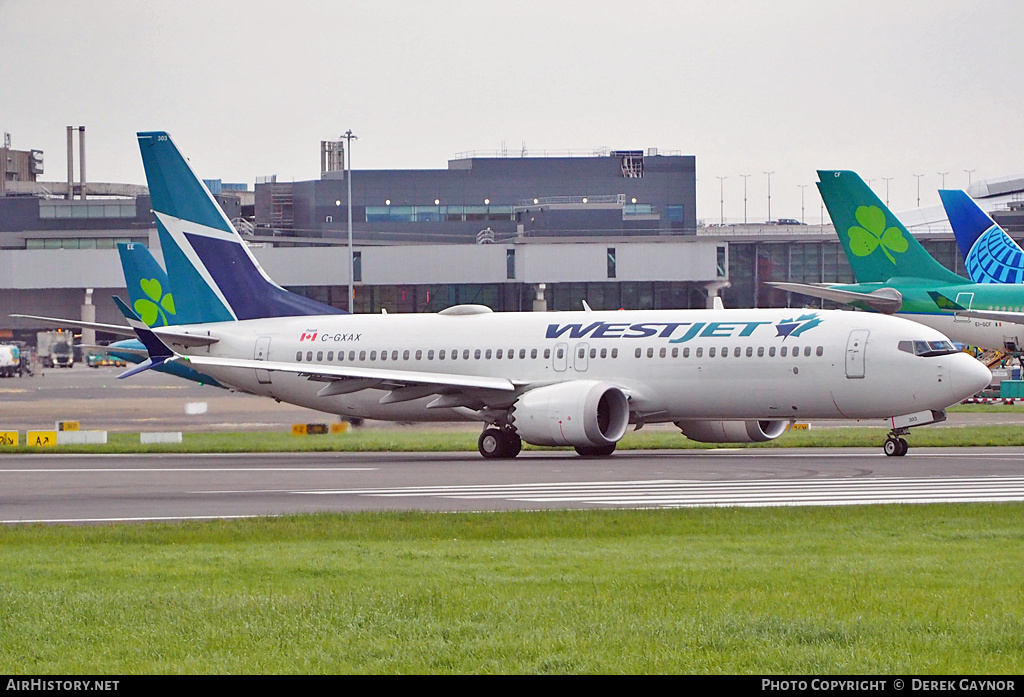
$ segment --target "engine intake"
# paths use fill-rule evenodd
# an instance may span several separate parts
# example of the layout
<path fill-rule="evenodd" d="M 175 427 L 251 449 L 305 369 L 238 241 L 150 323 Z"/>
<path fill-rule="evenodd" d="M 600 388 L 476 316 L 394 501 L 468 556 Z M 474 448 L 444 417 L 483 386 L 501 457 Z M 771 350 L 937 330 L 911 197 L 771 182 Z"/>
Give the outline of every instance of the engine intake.
<path fill-rule="evenodd" d="M 792 422 L 781 420 L 777 421 L 761 420 L 740 421 L 736 420 L 687 420 L 674 422 L 685 436 L 691 440 L 708 443 L 737 443 L 764 442 L 773 440 L 781 436 Z"/>
<path fill-rule="evenodd" d="M 515 403 L 511 411 L 513 424 L 521 439 L 534 445 L 591 447 L 612 445 L 622 438 L 629 423 L 629 407 L 627 398 L 621 389 L 607 382 L 587 380 L 576 380 L 537 388 L 524 393 Z"/>

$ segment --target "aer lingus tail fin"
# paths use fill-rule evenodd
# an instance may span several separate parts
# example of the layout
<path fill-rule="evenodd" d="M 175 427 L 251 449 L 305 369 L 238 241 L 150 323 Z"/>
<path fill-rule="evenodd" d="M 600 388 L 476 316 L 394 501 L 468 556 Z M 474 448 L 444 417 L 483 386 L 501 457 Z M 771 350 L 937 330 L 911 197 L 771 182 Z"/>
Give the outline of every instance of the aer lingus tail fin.
<path fill-rule="evenodd" d="M 862 179 L 853 171 L 820 170 L 818 187 L 844 249 L 857 281 L 861 283 L 884 282 L 894 277 L 909 278 L 923 278 L 948 283 L 963 283 L 969 281 L 946 269 L 928 253 Z"/>

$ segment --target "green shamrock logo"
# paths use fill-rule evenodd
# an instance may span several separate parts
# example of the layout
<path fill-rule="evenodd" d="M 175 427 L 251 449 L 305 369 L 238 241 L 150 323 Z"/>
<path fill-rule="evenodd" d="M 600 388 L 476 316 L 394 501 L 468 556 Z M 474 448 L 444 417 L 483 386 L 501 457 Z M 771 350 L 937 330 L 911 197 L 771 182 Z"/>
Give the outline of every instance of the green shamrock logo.
<path fill-rule="evenodd" d="M 908 251 L 909 243 L 897 227 L 886 227 L 885 213 L 876 206 L 861 206 L 856 209 L 855 217 L 862 227 L 854 226 L 848 230 L 851 251 L 856 255 L 862 257 L 870 255 L 876 248 L 880 247 L 890 261 L 895 265 L 896 261 L 890 252 L 902 253 Z"/>
<path fill-rule="evenodd" d="M 167 326 L 168 322 L 166 312 L 174 316 L 175 312 L 173 298 L 170 293 L 164 294 L 160 280 L 155 279 L 140 279 L 140 288 L 148 298 L 139 298 L 134 304 L 134 308 L 142 320 L 149 326 L 155 326 L 159 317 L 161 326 Z"/>

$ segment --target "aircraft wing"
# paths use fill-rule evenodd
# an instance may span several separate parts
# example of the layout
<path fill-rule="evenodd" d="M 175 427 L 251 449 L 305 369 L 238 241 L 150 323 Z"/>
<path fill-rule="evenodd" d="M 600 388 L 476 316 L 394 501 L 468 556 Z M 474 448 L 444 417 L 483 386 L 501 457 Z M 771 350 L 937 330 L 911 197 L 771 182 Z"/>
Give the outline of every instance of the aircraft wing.
<path fill-rule="evenodd" d="M 765 282 L 765 284 L 778 289 L 847 304 L 858 302 L 862 303 L 875 310 L 884 314 L 892 314 L 898 311 L 902 305 L 902 294 L 892 288 L 881 288 L 868 293 L 840 289 L 827 285 L 806 284 L 786 282 Z"/>
<path fill-rule="evenodd" d="M 1002 311 L 974 310 L 964 310 L 955 312 L 955 316 L 969 317 L 1024 325 L 1024 313 L 1020 312 Z"/>
<path fill-rule="evenodd" d="M 38 320 L 61 327 L 74 327 L 88 329 L 93 329 L 123 336 L 135 338 L 136 334 L 132 328 L 127 326 L 106 324 L 67 319 L 21 314 L 9 314 L 10 317 Z"/>
<path fill-rule="evenodd" d="M 136 332 L 131 326 L 116 325 L 50 317 L 21 314 L 12 314 L 8 316 L 14 317 L 37 320 L 53 324 L 60 327 L 73 327 L 98 330 L 121 336 L 136 338 Z M 163 327 L 152 330 L 168 343 L 185 346 L 206 346 L 216 343 L 220 340 L 214 336 L 190 334 Z"/>
<path fill-rule="evenodd" d="M 204 367 L 228 367 L 290 373 L 324 381 L 330 383 L 320 391 L 321 396 L 349 393 L 373 387 L 393 390 L 415 387 L 423 388 L 394 395 L 388 402 L 403 401 L 397 397 L 416 394 L 414 398 L 445 392 L 445 387 L 456 391 L 469 389 L 511 392 L 523 385 L 506 378 L 359 367 L 354 366 L 311 364 L 202 356 L 179 356 L 177 360 L 200 369 Z"/>

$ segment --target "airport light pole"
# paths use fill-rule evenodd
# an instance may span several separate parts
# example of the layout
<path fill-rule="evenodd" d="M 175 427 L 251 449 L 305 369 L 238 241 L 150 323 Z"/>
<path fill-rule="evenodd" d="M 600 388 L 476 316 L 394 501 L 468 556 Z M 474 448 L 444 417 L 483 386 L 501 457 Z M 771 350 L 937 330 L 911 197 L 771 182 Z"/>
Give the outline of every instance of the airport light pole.
<path fill-rule="evenodd" d="M 972 179 L 971 176 L 974 171 L 977 171 L 974 169 L 964 169 L 963 171 L 967 173 L 968 175 L 968 187 L 970 187 Z"/>
<path fill-rule="evenodd" d="M 724 226 L 724 180 L 728 176 L 717 176 L 720 182 L 720 226 Z"/>
<path fill-rule="evenodd" d="M 917 207 L 920 208 L 920 181 L 924 174 L 916 174 L 912 175 L 917 178 Z"/>
<path fill-rule="evenodd" d="M 763 173 L 767 175 L 767 222 L 771 222 L 771 176 L 775 171 L 766 171 Z"/>
<path fill-rule="evenodd" d="M 942 189 L 945 189 L 945 176 L 950 172 L 938 172 L 938 173 L 942 178 Z"/>
<path fill-rule="evenodd" d="M 888 208 L 889 205 L 889 183 L 894 177 L 883 177 L 883 179 L 886 183 L 886 196 L 885 203 Z"/>
<path fill-rule="evenodd" d="M 747 224 L 747 178 L 752 175 L 748 174 L 740 174 L 739 176 L 743 177 L 744 181 L 744 196 L 743 200 L 744 202 L 744 224 Z"/>
<path fill-rule="evenodd" d="M 346 140 L 346 150 L 347 166 L 346 170 L 347 192 L 347 226 L 348 248 L 348 275 L 349 279 L 348 298 L 348 313 L 354 313 L 354 259 L 353 236 L 352 199 L 352 186 L 351 179 L 352 175 L 351 162 L 351 141 L 358 138 L 348 129 L 343 135 Z"/>
<path fill-rule="evenodd" d="M 800 219 L 801 223 L 805 223 L 805 189 L 808 184 L 798 184 L 798 186 L 801 190 L 801 217 Z"/>

